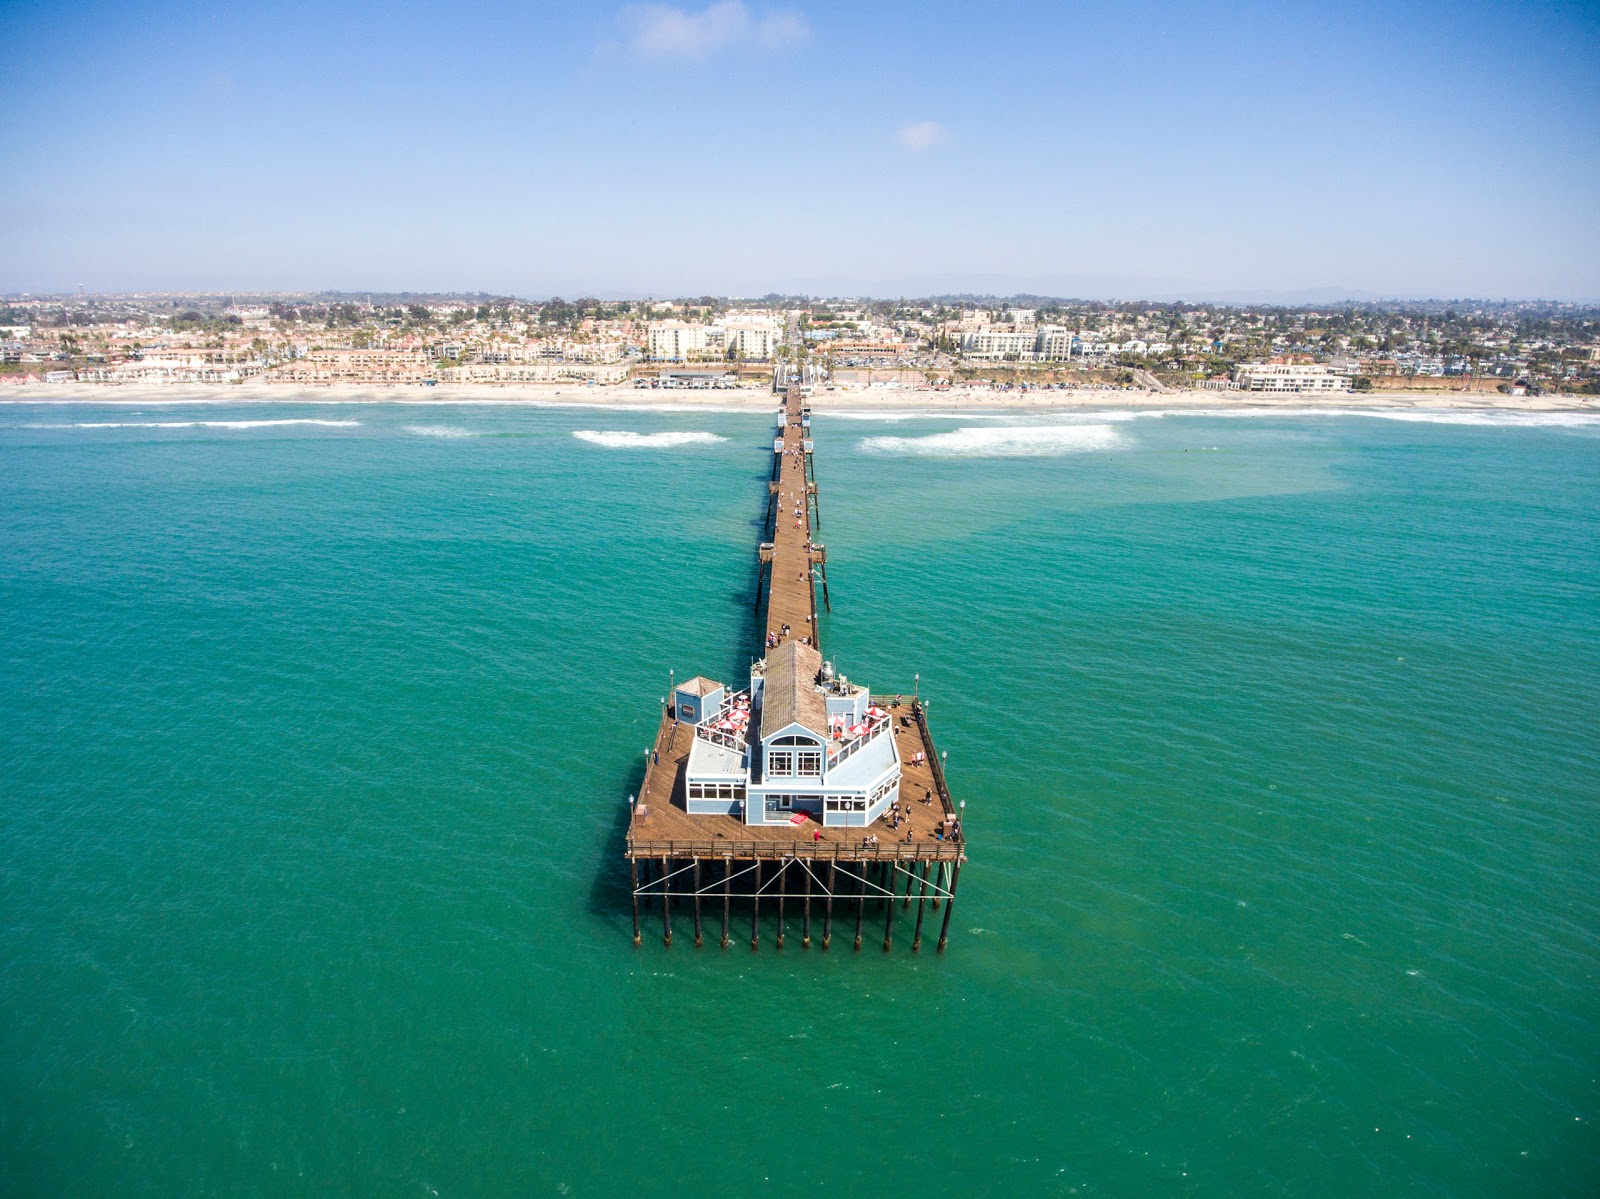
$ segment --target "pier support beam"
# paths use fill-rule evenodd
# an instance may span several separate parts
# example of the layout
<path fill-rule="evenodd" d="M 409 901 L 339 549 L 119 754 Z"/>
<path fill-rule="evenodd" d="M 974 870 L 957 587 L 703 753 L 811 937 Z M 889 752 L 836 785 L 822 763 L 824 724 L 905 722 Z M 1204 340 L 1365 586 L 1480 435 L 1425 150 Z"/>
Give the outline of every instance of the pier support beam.
<path fill-rule="evenodd" d="M 701 860 L 696 856 L 693 860 L 693 868 L 692 875 L 694 891 L 693 903 L 694 943 L 697 948 L 703 945 L 702 932 L 700 885 L 701 873 Z"/>
<path fill-rule="evenodd" d="M 672 940 L 672 933 L 670 919 L 670 898 L 669 894 L 670 882 L 670 859 L 664 857 L 661 861 L 663 930 L 664 943 L 670 947 Z"/>
<path fill-rule="evenodd" d="M 776 942 L 776 948 L 781 950 L 784 946 L 785 934 L 785 895 L 787 884 L 787 876 L 790 859 L 784 859 L 781 863 L 777 878 L 778 886 L 778 928 Z"/>
<path fill-rule="evenodd" d="M 802 938 L 802 948 L 809 948 L 811 941 L 811 906 L 812 878 L 809 866 L 802 866 L 805 876 L 805 891 L 803 905 Z"/>
<path fill-rule="evenodd" d="M 862 946 L 866 888 L 866 881 L 869 869 L 869 864 L 863 862 L 861 874 L 858 881 L 858 901 L 854 940 L 854 949 L 859 951 Z"/>
<path fill-rule="evenodd" d="M 921 941 L 925 907 L 928 889 L 929 874 L 934 868 L 934 863 L 924 863 L 922 870 L 921 885 L 919 895 L 918 909 L 912 947 L 913 952 L 919 951 Z"/>
<path fill-rule="evenodd" d="M 908 911 L 911 895 L 916 879 L 916 873 L 917 863 L 914 859 L 908 875 L 906 887 L 903 903 L 903 908 Z"/>
<path fill-rule="evenodd" d="M 821 945 L 825 951 L 829 948 L 831 940 L 831 931 L 833 904 L 836 876 L 836 861 L 830 861 L 824 905 L 824 919 L 822 941 Z"/>
<path fill-rule="evenodd" d="M 723 904 L 720 948 L 726 949 L 730 942 L 729 928 L 731 895 L 731 858 L 725 857 L 723 864 L 724 877 L 723 882 Z"/>
<path fill-rule="evenodd" d="M 888 885 L 889 895 L 886 907 L 886 917 L 883 948 L 886 953 L 892 949 L 892 938 L 894 914 L 893 894 L 894 878 L 892 874 L 888 878 Z"/>
<path fill-rule="evenodd" d="M 945 912 L 937 947 L 937 952 L 944 953 L 947 943 L 949 926 L 959 877 L 960 862 L 953 864 L 949 886 L 950 896 L 946 903 Z"/>
<path fill-rule="evenodd" d="M 752 899 L 751 947 L 753 951 L 759 950 L 759 922 L 760 892 L 762 867 L 760 858 L 755 860 L 754 875 L 754 887 Z"/>
<path fill-rule="evenodd" d="M 638 947 L 642 942 L 639 915 L 639 898 L 638 865 L 637 859 L 630 859 L 630 868 L 632 887 L 632 907 L 633 943 Z"/>

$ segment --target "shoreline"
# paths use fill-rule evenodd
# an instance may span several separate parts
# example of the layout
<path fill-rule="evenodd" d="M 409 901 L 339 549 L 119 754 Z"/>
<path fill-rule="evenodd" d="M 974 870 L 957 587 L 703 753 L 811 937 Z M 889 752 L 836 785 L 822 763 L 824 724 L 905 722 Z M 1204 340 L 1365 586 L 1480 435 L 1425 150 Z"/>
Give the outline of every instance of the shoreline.
<path fill-rule="evenodd" d="M 421 406 L 473 405 L 620 408 L 692 411 L 756 411 L 776 408 L 777 398 L 766 387 L 708 390 L 533 384 L 462 384 L 434 386 L 369 386 L 350 384 L 292 387 L 286 385 L 174 384 L 161 385 L 60 383 L 0 387 L 0 404 L 273 404 L 413 404 Z M 1181 411 L 1234 410 L 1284 411 L 1386 409 L 1600 414 L 1600 396 L 1550 395 L 1531 397 L 1478 392 L 1376 392 L 1325 394 L 1279 394 L 1202 390 L 1159 392 L 1141 389 L 1095 389 L 1004 391 L 986 387 L 954 388 L 950 390 L 842 387 L 813 394 L 811 404 L 820 415 L 833 411 L 1061 412 L 1142 409 Z"/>

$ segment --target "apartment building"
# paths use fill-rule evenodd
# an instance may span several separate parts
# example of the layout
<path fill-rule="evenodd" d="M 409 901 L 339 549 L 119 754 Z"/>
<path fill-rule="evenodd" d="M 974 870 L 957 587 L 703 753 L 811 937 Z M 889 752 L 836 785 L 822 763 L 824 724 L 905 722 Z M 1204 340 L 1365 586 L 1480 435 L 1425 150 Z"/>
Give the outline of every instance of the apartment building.
<path fill-rule="evenodd" d="M 350 349 L 316 349 L 269 372 L 264 378 L 266 382 L 309 384 L 415 384 L 431 377 L 433 364 L 428 354 L 420 350 Z"/>
<path fill-rule="evenodd" d="M 779 342 L 778 328 L 769 322 L 757 321 L 731 322 L 725 325 L 700 325 L 677 320 L 651 322 L 648 335 L 649 358 L 659 361 L 721 360 L 735 349 L 743 359 L 759 361 L 772 358 Z"/>
<path fill-rule="evenodd" d="M 1235 386 L 1240 390 L 1258 392 L 1297 393 L 1319 392 L 1326 393 L 1348 391 L 1351 387 L 1350 377 L 1337 374 L 1328 366 L 1319 364 L 1255 363 L 1242 364 L 1235 368 L 1233 377 Z"/>
<path fill-rule="evenodd" d="M 965 357 L 976 359 L 1002 360 L 1007 359 L 1026 360 L 1034 358 L 1037 335 L 1035 329 L 1015 330 L 1002 329 L 990 325 L 962 333 L 961 350 Z"/>

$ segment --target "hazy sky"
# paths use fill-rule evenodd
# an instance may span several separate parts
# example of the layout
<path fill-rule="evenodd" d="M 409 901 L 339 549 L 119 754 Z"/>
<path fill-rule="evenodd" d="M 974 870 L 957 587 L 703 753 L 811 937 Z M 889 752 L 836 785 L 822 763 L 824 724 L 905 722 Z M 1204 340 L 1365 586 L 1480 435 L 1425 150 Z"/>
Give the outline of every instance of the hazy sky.
<path fill-rule="evenodd" d="M 880 3 L 563 5 L 528 3 L 117 4 L 1 1 L 0 291 L 306 289 L 481 290 L 533 296 L 990 291 L 1131 297 L 1462 296 L 1600 299 L 1600 2 L 1392 2 Z"/>

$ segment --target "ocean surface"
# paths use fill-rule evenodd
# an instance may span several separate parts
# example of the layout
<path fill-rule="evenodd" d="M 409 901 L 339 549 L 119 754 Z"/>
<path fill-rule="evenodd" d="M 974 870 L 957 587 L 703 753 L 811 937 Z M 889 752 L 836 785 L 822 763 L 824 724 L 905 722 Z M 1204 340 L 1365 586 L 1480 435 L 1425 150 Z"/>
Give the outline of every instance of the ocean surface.
<path fill-rule="evenodd" d="M 1600 1187 L 1600 422 L 1595 417 L 1331 414 L 818 417 L 818 465 L 832 599 L 824 649 L 851 677 L 890 692 L 921 685 L 971 840 L 947 954 L 786 948 L 708 947 L 632 940 L 620 836 L 671 669 L 734 676 L 746 665 L 771 420 L 765 413 L 310 402 L 304 404 L 0 404 L 0 1194 L 33 1196 L 1196 1195 L 1594 1196 Z"/>

